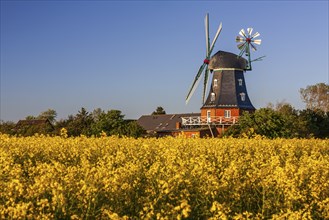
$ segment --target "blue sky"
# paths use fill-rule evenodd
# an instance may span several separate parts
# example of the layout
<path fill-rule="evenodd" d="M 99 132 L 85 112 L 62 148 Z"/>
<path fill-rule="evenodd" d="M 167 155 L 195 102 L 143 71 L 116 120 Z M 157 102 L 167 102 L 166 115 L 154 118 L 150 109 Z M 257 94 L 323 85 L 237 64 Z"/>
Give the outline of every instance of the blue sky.
<path fill-rule="evenodd" d="M 36 115 L 50 108 L 56 110 L 58 114 L 57 120 L 66 118 L 71 114 L 75 114 L 83 107 L 90 111 L 97 108 L 121 110 L 126 118 L 136 119 L 155 110 L 157 106 L 162 106 L 169 113 L 178 113 L 199 112 L 201 105 L 201 85 L 195 92 L 188 105 L 185 104 L 185 98 L 198 69 L 205 57 L 204 17 L 208 11 L 210 20 L 210 38 L 212 39 L 220 22 L 224 23 L 223 28 L 216 44 L 213 55 L 218 49 L 239 54 L 235 39 L 241 28 L 252 27 L 261 34 L 262 43 L 252 55 L 255 58 L 266 54 L 264 61 L 253 63 L 253 71 L 245 73 L 245 78 L 250 99 L 256 108 L 265 107 L 269 102 L 273 103 L 285 101 L 300 109 L 304 108 L 298 89 L 320 82 L 329 83 L 328 64 L 328 1 L 133 1 L 5 1 L 1 0 L 1 94 L 0 119 L 16 121 L 30 115 Z"/>

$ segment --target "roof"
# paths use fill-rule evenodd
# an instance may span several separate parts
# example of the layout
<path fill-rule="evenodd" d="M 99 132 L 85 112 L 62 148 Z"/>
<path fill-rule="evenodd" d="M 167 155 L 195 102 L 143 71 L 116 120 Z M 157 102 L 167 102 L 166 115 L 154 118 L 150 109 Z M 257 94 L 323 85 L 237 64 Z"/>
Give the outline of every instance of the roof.
<path fill-rule="evenodd" d="M 178 130 L 176 129 L 176 125 L 179 121 L 180 124 L 182 122 L 181 117 L 194 117 L 201 116 L 201 114 L 199 113 L 185 113 L 181 114 L 173 114 L 153 115 L 144 115 L 140 117 L 137 121 L 137 123 L 141 126 L 147 131 L 157 131 L 155 132 L 163 131 L 167 131 Z"/>
<path fill-rule="evenodd" d="M 25 126 L 42 126 L 48 124 L 52 126 L 53 128 L 53 126 L 49 120 L 47 119 L 33 119 L 29 120 L 19 120 L 16 125 L 16 127 Z"/>
<path fill-rule="evenodd" d="M 245 70 L 247 67 L 247 60 L 241 57 L 238 57 L 238 55 L 228 52 L 223 51 L 219 51 L 211 57 L 208 68 L 211 70 L 222 68 L 232 68 Z"/>

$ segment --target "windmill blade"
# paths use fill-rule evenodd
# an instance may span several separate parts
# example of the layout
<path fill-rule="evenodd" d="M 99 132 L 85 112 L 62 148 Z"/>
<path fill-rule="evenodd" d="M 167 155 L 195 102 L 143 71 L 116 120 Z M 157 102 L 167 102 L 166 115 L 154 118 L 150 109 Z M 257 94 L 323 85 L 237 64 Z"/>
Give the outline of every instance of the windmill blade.
<path fill-rule="evenodd" d="M 241 29 L 239 33 L 241 37 L 242 36 L 246 38 L 248 37 L 246 35 L 244 29 Z"/>
<path fill-rule="evenodd" d="M 204 81 L 203 96 L 202 95 L 203 105 L 205 101 L 205 97 L 207 90 L 208 84 L 208 80 L 209 72 L 208 65 L 205 71 Z"/>
<path fill-rule="evenodd" d="M 187 104 L 197 87 L 197 85 L 198 85 L 201 78 L 200 77 L 204 69 L 207 64 L 205 63 L 203 63 L 199 69 L 199 70 L 190 89 L 186 98 L 186 104 Z"/>
<path fill-rule="evenodd" d="M 253 51 L 256 51 L 257 49 L 251 42 L 250 44 L 251 46 Z"/>
<path fill-rule="evenodd" d="M 245 42 L 246 40 L 246 39 L 240 36 L 237 36 L 236 38 L 236 42 Z"/>
<path fill-rule="evenodd" d="M 250 41 L 254 43 L 256 44 L 259 45 L 261 44 L 261 39 L 258 39 Z"/>
<path fill-rule="evenodd" d="M 245 46 L 247 43 L 248 42 L 245 42 L 237 45 L 238 49 L 242 50 Z"/>
<path fill-rule="evenodd" d="M 215 36 L 212 42 L 208 56 L 210 56 L 210 54 L 211 54 L 214 47 L 215 43 L 216 42 L 219 35 L 222 29 L 222 23 L 220 23 L 220 24 L 217 31 Z"/>
<path fill-rule="evenodd" d="M 248 36 L 249 38 L 251 36 L 253 29 L 254 28 L 247 28 Z"/>
<path fill-rule="evenodd" d="M 239 49 L 241 50 L 239 54 L 239 56 L 240 58 L 243 54 L 244 53 L 246 52 L 248 43 L 246 42 L 243 44 L 237 45 L 241 47 Z"/>
<path fill-rule="evenodd" d="M 242 53 L 245 53 L 247 49 L 247 45 L 248 45 L 246 42 L 244 45 L 243 43 L 241 50 L 239 54 L 239 58 L 240 57 L 244 54 Z"/>
<path fill-rule="evenodd" d="M 207 12 L 205 19 L 205 26 L 206 42 L 206 55 L 208 58 L 209 54 L 209 48 L 210 50 L 209 43 L 210 39 L 209 38 L 209 15 Z"/>
<path fill-rule="evenodd" d="M 256 38 L 260 36 L 260 34 L 261 33 L 257 32 L 251 36 L 251 39 Z"/>

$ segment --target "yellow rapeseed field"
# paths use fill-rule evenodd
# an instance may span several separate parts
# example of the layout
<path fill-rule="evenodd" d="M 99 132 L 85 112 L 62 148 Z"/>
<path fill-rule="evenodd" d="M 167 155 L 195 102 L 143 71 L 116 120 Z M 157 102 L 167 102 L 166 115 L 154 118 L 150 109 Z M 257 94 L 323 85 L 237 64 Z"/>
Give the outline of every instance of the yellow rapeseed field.
<path fill-rule="evenodd" d="M 112 137 L 89 138 L 85 137 L 67 138 L 64 133 L 61 137 L 49 137 L 37 135 L 32 137 L 11 137 L 0 133 L 0 219 L 248 219 L 329 219 L 329 140 L 279 139 L 272 140 L 259 138 L 249 139 L 201 139 L 197 138 L 191 139 L 182 137 L 157 139 L 140 139 Z"/>

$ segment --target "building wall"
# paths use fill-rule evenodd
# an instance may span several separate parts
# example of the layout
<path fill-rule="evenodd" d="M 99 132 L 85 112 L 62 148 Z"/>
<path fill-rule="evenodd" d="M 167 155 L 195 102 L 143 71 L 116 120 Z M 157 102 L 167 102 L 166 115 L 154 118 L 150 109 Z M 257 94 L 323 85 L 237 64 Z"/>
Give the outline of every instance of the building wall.
<path fill-rule="evenodd" d="M 207 112 L 210 111 L 211 113 L 210 112 L 211 117 L 223 117 L 224 122 L 225 120 L 225 110 L 229 110 L 231 111 L 231 115 L 230 119 L 234 120 L 232 119 L 235 117 L 236 122 L 238 121 L 238 117 L 243 114 L 243 110 L 238 108 L 202 108 L 201 111 L 201 116 L 203 117 L 207 117 Z M 215 136 L 219 136 L 223 134 L 232 124 L 225 124 L 225 121 L 224 124 L 216 126 L 214 134 Z"/>
<path fill-rule="evenodd" d="M 236 108 L 227 108 L 225 109 L 216 109 L 216 116 L 224 116 L 224 111 L 226 110 L 230 110 L 231 112 L 231 117 L 236 117 L 240 116 L 240 109 Z"/>
<path fill-rule="evenodd" d="M 242 114 L 242 110 L 238 108 L 202 108 L 201 111 L 201 116 L 203 117 L 207 117 L 207 112 L 210 111 L 211 111 L 210 115 L 212 116 L 210 117 L 216 117 L 214 116 L 220 117 L 220 116 L 224 117 L 224 114 L 225 110 L 230 110 L 231 112 L 231 117 L 237 117 L 241 115 Z"/>

